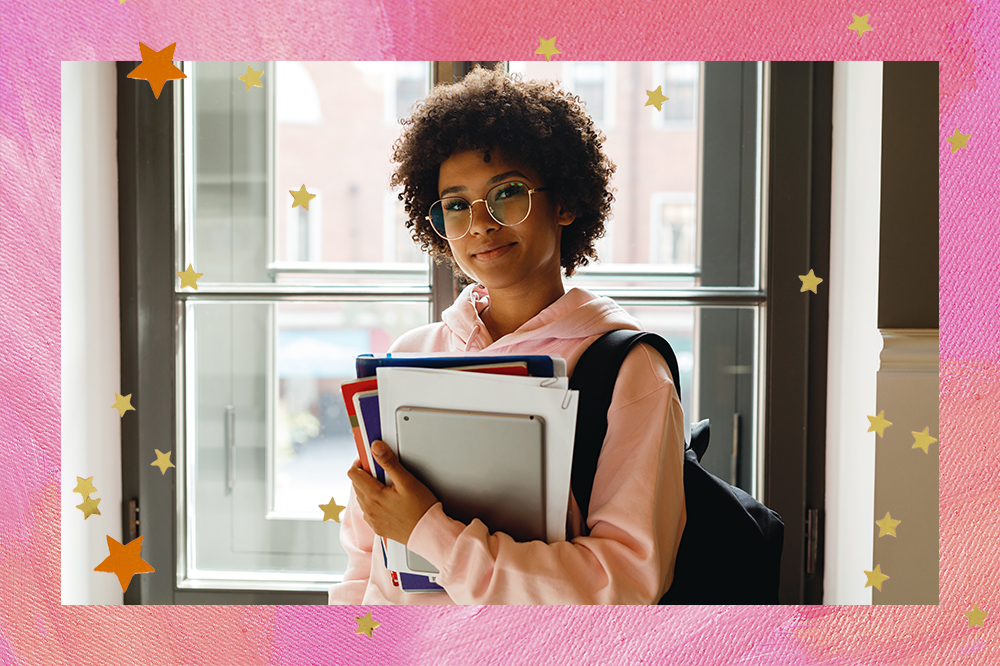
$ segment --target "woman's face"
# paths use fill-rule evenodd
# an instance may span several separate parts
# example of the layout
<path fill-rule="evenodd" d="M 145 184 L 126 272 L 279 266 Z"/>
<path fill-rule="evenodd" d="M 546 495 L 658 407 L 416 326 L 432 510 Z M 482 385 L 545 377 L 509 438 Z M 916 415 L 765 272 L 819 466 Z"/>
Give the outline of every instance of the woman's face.
<path fill-rule="evenodd" d="M 468 233 L 458 240 L 448 241 L 455 261 L 464 273 L 490 289 L 501 289 L 518 285 L 530 286 L 539 280 L 559 279 L 560 273 L 560 240 L 562 227 L 572 223 L 574 215 L 563 210 L 555 203 L 554 192 L 548 190 L 531 194 L 531 208 L 527 219 L 515 226 L 501 226 L 489 213 L 484 202 L 474 203 L 472 225 Z M 467 151 L 454 154 L 442 163 L 439 171 L 438 196 L 459 196 L 470 202 L 485 199 L 489 190 L 498 184 L 514 181 L 524 183 L 531 189 L 547 186 L 540 175 L 528 166 L 510 162 L 497 151 L 492 152 L 490 162 L 484 162 L 482 151 Z"/>

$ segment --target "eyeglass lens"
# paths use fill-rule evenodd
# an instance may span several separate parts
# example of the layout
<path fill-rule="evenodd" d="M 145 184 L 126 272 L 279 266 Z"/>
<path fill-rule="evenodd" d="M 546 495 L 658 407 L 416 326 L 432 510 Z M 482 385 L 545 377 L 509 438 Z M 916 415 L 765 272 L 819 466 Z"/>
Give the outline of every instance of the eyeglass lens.
<path fill-rule="evenodd" d="M 524 221 L 528 215 L 530 207 L 530 195 L 526 184 L 515 182 L 499 184 L 488 192 L 485 202 L 490 215 L 499 223 L 505 226 L 514 226 Z M 472 217 L 471 206 L 466 199 L 459 197 L 448 197 L 437 202 L 431 207 L 429 216 L 432 225 L 439 234 L 448 240 L 455 240 L 464 236 L 471 229 Z"/>

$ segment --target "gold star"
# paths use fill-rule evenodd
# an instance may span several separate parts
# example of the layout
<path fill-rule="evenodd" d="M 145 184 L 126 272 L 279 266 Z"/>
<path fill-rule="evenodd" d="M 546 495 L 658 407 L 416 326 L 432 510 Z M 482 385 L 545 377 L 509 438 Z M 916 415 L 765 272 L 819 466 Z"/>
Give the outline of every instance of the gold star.
<path fill-rule="evenodd" d="M 547 62 L 549 62 L 552 55 L 562 53 L 554 45 L 555 38 L 548 39 L 539 38 L 540 42 L 540 47 L 533 53 L 537 54 L 541 54 L 545 56 Z"/>
<path fill-rule="evenodd" d="M 357 617 L 355 618 L 358 623 L 358 628 L 355 634 L 361 634 L 363 633 L 373 638 L 373 630 L 381 625 L 380 623 L 373 620 L 371 616 L 371 611 L 369 611 L 367 615 L 363 617 Z"/>
<path fill-rule="evenodd" d="M 123 396 L 115 391 L 116 401 L 111 407 L 118 409 L 121 418 L 125 414 L 123 413 L 130 410 L 135 411 L 135 408 L 131 406 L 130 401 L 131 394 Z"/>
<path fill-rule="evenodd" d="M 967 148 L 967 142 L 971 135 L 972 134 L 962 134 L 956 127 L 953 137 L 946 137 L 946 141 L 951 143 L 953 153 L 962 148 Z"/>
<path fill-rule="evenodd" d="M 884 418 L 884 409 L 876 416 L 867 416 L 871 425 L 867 432 L 877 432 L 879 437 L 883 437 L 885 429 L 893 424 Z"/>
<path fill-rule="evenodd" d="M 135 574 L 155 571 L 148 563 L 141 558 L 141 546 L 143 538 L 141 535 L 134 540 L 124 545 L 107 535 L 107 542 L 110 554 L 103 562 L 96 567 L 93 571 L 113 573 L 117 575 L 122 589 L 126 591 L 131 579 Z"/>
<path fill-rule="evenodd" d="M 86 497 L 81 505 L 77 505 L 76 508 L 80 509 L 84 514 L 85 520 L 91 515 L 102 515 L 98 509 L 98 503 L 102 500 L 99 498 L 93 499 L 95 498 Z"/>
<path fill-rule="evenodd" d="M 887 534 L 896 537 L 895 528 L 899 525 L 901 521 L 891 519 L 890 513 L 888 511 L 886 515 L 883 519 L 875 522 L 880 527 L 879 538 Z"/>
<path fill-rule="evenodd" d="M 185 271 L 176 273 L 181 280 L 181 288 L 192 287 L 196 290 L 198 289 L 197 280 L 201 278 L 203 274 L 194 272 L 192 265 L 190 263 Z"/>
<path fill-rule="evenodd" d="M 336 522 L 340 523 L 340 513 L 347 507 L 341 506 L 336 504 L 332 496 L 329 503 L 324 505 L 324 503 L 318 506 L 323 510 L 324 514 L 323 522 L 332 518 Z"/>
<path fill-rule="evenodd" d="M 263 87 L 263 86 L 260 80 L 264 70 L 259 70 L 261 71 L 253 70 L 248 64 L 246 73 L 238 77 L 237 78 L 245 83 L 247 92 L 253 87 Z"/>
<path fill-rule="evenodd" d="M 874 571 L 864 571 L 867 577 L 867 581 L 865 587 L 873 586 L 880 591 L 882 583 L 889 578 L 880 571 L 880 565 L 877 565 Z"/>
<path fill-rule="evenodd" d="M 174 467 L 176 466 L 170 461 L 171 452 L 161 453 L 158 449 L 154 449 L 157 456 L 156 461 L 152 462 L 150 466 L 158 466 L 161 471 L 161 475 L 165 474 L 167 468 Z"/>
<path fill-rule="evenodd" d="M 76 488 L 71 492 L 80 493 L 84 499 L 88 498 L 91 493 L 97 492 L 96 488 L 92 485 L 93 476 L 85 479 L 81 477 L 76 477 L 78 482 Z"/>
<path fill-rule="evenodd" d="M 127 75 L 127 78 L 146 80 L 150 83 L 154 96 L 157 100 L 166 81 L 170 80 L 187 78 L 185 74 L 172 63 L 176 42 L 159 51 L 155 51 L 141 42 L 139 43 L 142 61 L 140 65 Z"/>
<path fill-rule="evenodd" d="M 928 453 L 928 446 L 932 443 L 939 441 L 929 435 L 929 427 L 925 427 L 925 429 L 921 432 L 910 431 L 916 440 L 911 448 L 921 448 L 926 453 Z"/>
<path fill-rule="evenodd" d="M 194 287 L 194 291 L 198 291 L 198 281 L 205 273 L 196 273 L 189 263 L 188 266 L 183 273 L 177 273 L 177 277 L 181 278 L 181 290 L 185 287 Z"/>
<path fill-rule="evenodd" d="M 308 212 L 309 208 L 309 202 L 317 196 L 307 192 L 304 183 L 298 191 L 289 190 L 289 192 L 293 197 L 293 202 L 292 207 L 293 209 L 298 206 L 303 206 Z"/>
<path fill-rule="evenodd" d="M 816 294 L 817 292 L 816 286 L 823 281 L 823 279 L 816 277 L 813 270 L 811 268 L 808 274 L 798 276 L 803 283 L 800 292 L 811 291 Z"/>
<path fill-rule="evenodd" d="M 868 24 L 868 20 L 869 14 L 865 14 L 864 16 L 860 17 L 852 12 L 853 20 L 852 24 L 848 28 L 852 30 L 856 30 L 859 37 L 860 38 L 864 32 L 872 29 Z"/>
<path fill-rule="evenodd" d="M 972 610 L 963 614 L 968 618 L 969 622 L 968 627 L 978 626 L 984 626 L 983 621 L 988 614 L 978 608 L 978 605 L 974 605 Z"/>
<path fill-rule="evenodd" d="M 661 104 L 669 99 L 662 94 L 662 85 L 651 91 L 647 90 L 646 93 L 648 97 L 647 101 L 644 106 L 656 106 L 657 111 L 661 111 Z"/>

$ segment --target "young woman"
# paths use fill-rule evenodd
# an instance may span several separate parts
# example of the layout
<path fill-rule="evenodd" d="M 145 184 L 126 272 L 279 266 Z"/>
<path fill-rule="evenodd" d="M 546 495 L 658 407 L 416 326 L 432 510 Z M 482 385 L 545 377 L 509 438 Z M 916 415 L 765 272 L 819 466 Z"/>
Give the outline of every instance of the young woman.
<path fill-rule="evenodd" d="M 547 354 L 565 357 L 569 373 L 587 346 L 608 330 L 643 328 L 613 301 L 579 289 L 565 290 L 561 279 L 596 256 L 593 243 L 602 235 L 611 204 L 610 177 L 615 169 L 600 146 L 604 140 L 577 99 L 549 82 L 522 81 L 497 70 L 476 69 L 458 84 L 437 86 L 408 121 L 394 148 L 392 185 L 401 185 L 414 239 L 437 260 L 446 260 L 476 283 L 466 288 L 438 322 L 412 330 L 394 343 L 391 352 L 480 352 L 492 354 Z M 354 487 L 341 526 L 341 541 L 350 559 L 344 580 L 330 589 L 330 603 L 473 604 L 655 604 L 672 582 L 674 561 L 685 521 L 682 475 L 684 416 L 665 360 L 644 343 L 630 351 L 617 378 L 585 526 L 575 499 L 571 497 L 567 542 L 518 542 L 475 519 L 467 525 L 448 517 L 431 491 L 401 466 L 382 442 L 373 444 L 373 454 L 395 484 L 388 488 L 366 473 L 357 460 L 348 474 Z M 401 542 L 436 566 L 444 593 L 406 594 L 396 587 L 383 563 L 378 538 L 382 536 Z"/>

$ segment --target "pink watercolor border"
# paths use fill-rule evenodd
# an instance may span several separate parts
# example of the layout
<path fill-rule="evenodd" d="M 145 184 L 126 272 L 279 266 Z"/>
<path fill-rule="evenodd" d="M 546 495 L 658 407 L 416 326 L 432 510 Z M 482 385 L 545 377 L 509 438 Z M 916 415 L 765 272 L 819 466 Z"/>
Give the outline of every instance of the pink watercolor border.
<path fill-rule="evenodd" d="M 74 5 L 3 0 L 0 25 L 0 152 L 4 176 L 0 183 L 0 596 L 0 663 L 53 664 L 182 663 L 186 664 L 425 663 L 946 664 L 1000 663 L 992 616 L 983 628 L 969 629 L 962 613 L 975 604 L 997 614 L 1000 517 L 1000 450 L 994 415 L 1000 411 L 1000 329 L 994 322 L 1000 309 L 997 194 L 1000 21 L 995 2 L 884 1 L 852 6 L 836 1 L 749 3 L 637 2 L 489 3 L 484 0 L 314 3 L 255 0 L 241 4 L 203 1 L 107 0 Z M 531 59 L 539 37 L 555 36 L 565 59 L 710 59 L 936 60 L 941 62 L 940 292 L 941 296 L 941 603 L 938 607 L 612 608 L 376 608 L 381 625 L 374 640 L 353 635 L 355 608 L 297 607 L 61 607 L 59 601 L 60 373 L 59 128 L 60 60 L 138 60 L 138 41 L 160 48 L 177 41 L 177 60 L 306 59 Z M 853 13 L 870 13 L 873 30 L 860 38 L 847 28 Z M 944 139 L 957 128 L 972 135 L 968 148 L 953 155 Z"/>

